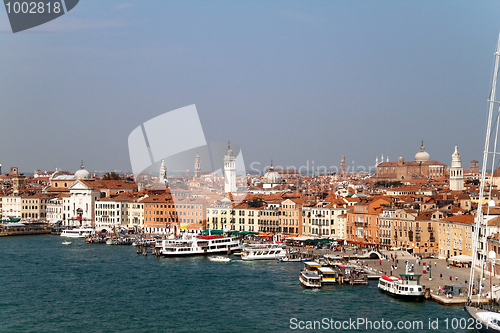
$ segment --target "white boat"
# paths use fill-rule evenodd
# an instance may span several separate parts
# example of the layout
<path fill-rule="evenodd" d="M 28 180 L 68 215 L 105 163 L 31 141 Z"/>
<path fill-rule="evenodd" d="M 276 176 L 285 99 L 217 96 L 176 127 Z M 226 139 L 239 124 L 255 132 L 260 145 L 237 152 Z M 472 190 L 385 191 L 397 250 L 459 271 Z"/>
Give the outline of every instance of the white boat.
<path fill-rule="evenodd" d="M 208 258 L 210 261 L 219 262 L 229 262 L 233 261 L 231 259 L 227 257 L 217 256 L 213 256 Z"/>
<path fill-rule="evenodd" d="M 65 245 L 70 245 L 71 243 L 71 241 L 63 241 L 62 244 Z"/>
<path fill-rule="evenodd" d="M 242 260 L 275 260 L 286 257 L 286 251 L 281 244 L 271 243 L 273 244 L 251 244 L 244 248 L 241 256 Z"/>
<path fill-rule="evenodd" d="M 310 260 L 309 258 L 291 258 L 286 257 L 282 258 L 278 258 L 277 261 L 280 262 L 304 262 Z"/>
<path fill-rule="evenodd" d="M 87 228 L 83 227 L 81 228 L 63 230 L 60 236 L 62 237 L 73 238 L 86 238 L 90 236 L 95 234 L 95 232 L 93 228 Z"/>
<path fill-rule="evenodd" d="M 321 288 L 321 279 L 317 272 L 313 272 L 306 270 L 302 270 L 299 276 L 299 280 L 302 285 L 307 288 Z"/>
<path fill-rule="evenodd" d="M 156 243 L 156 250 L 160 255 L 168 257 L 179 256 L 201 255 L 219 253 L 227 253 L 232 252 L 241 248 L 239 240 L 234 237 L 225 237 L 221 235 L 197 236 L 193 235 L 191 238 L 187 238 L 172 240 L 164 240 Z"/>
<path fill-rule="evenodd" d="M 317 271 L 321 279 L 322 286 L 324 284 L 333 284 L 337 283 L 337 274 L 332 268 L 328 267 L 319 267 L 318 266 Z"/>
<path fill-rule="evenodd" d="M 420 278 L 421 274 L 411 274 L 400 274 L 400 277 L 392 276 L 380 276 L 378 284 L 378 288 L 394 296 L 413 300 L 418 301 L 423 301 L 425 292 L 423 288 L 419 283 Z"/>
<path fill-rule="evenodd" d="M 492 286 L 491 273 L 489 283 L 490 307 L 486 306 L 478 307 L 481 302 L 481 286 L 480 275 L 476 280 L 476 267 L 481 267 L 484 275 L 484 269 L 485 265 L 489 264 L 489 271 L 492 272 L 491 263 L 496 261 L 496 251 L 488 251 L 487 237 L 488 221 L 495 216 L 490 213 L 489 204 L 493 202 L 491 187 L 492 183 L 491 178 L 487 179 L 486 174 L 487 168 L 491 168 L 492 172 L 498 168 L 495 164 L 498 153 L 498 123 L 500 120 L 500 113 L 494 110 L 498 107 L 499 100 L 496 94 L 500 55 L 500 36 L 499 34 L 495 56 L 495 62 L 493 76 L 493 80 L 488 100 L 489 104 L 487 125 L 480 182 L 478 206 L 473 230 L 472 245 L 472 262 L 469 281 L 468 300 L 465 308 L 471 317 L 475 319 L 475 327 L 478 332 L 500 332 L 500 313 L 493 309 Z"/>

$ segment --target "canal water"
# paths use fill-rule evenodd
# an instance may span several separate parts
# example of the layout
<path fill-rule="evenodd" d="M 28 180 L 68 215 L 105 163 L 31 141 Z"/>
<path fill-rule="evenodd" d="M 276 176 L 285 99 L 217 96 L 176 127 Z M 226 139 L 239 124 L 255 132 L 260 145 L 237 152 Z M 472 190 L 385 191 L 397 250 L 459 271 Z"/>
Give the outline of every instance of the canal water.
<path fill-rule="evenodd" d="M 367 286 L 331 286 L 318 290 L 310 290 L 300 287 L 298 277 L 302 264 L 267 261 L 244 262 L 235 257 L 231 263 L 210 262 L 206 257 L 170 258 L 136 255 L 136 248 L 129 246 L 111 246 L 103 244 L 85 244 L 82 239 L 73 239 L 71 245 L 62 245 L 63 239 L 58 235 L 0 237 L 0 332 L 307 332 L 321 331 L 390 332 L 473 332 L 467 316 L 460 306 L 443 306 L 430 301 L 418 303 L 396 299 L 379 291 L 374 280 Z"/>

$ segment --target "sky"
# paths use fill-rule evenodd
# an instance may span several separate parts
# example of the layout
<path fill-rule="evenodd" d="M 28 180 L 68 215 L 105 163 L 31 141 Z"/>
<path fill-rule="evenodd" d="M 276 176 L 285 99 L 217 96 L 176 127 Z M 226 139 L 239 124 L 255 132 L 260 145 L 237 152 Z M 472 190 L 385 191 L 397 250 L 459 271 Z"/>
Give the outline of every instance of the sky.
<path fill-rule="evenodd" d="M 239 145 L 249 172 L 267 168 L 272 160 L 276 167 L 338 167 L 343 154 L 349 168 L 369 168 L 381 154 L 395 162 L 400 155 L 411 162 L 423 141 L 430 158 L 449 165 L 456 144 L 466 169 L 473 158 L 481 162 L 496 44 L 500 28 L 500 1 L 366 1 L 360 0 L 326 1 L 170 1 L 166 0 L 116 1 L 82 0 L 72 11 L 50 22 L 23 32 L 12 34 L 5 9 L 0 8 L 0 161 L 3 173 L 15 165 L 23 173 L 31 173 L 36 169 L 77 171 L 82 159 L 88 171 L 132 171 L 127 142 L 129 134 L 146 121 L 169 111 L 195 104 L 198 112 L 207 142 L 233 142 Z"/>

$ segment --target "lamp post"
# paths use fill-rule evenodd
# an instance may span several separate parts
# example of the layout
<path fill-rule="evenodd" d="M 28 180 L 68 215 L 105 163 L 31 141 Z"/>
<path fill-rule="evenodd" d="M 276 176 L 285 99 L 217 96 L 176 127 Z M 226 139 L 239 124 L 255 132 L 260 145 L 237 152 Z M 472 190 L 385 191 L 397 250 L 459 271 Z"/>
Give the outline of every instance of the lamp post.
<path fill-rule="evenodd" d="M 428 265 L 429 275 L 429 280 L 432 280 L 431 267 L 433 266 L 431 265 L 432 264 Z"/>

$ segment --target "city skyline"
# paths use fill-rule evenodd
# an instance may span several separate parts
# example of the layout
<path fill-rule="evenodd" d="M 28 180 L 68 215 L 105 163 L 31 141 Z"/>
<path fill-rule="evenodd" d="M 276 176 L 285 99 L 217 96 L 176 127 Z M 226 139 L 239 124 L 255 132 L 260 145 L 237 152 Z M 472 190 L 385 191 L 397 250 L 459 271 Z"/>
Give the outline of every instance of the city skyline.
<path fill-rule="evenodd" d="M 131 170 L 126 137 L 135 127 L 156 116 L 187 105 L 196 104 L 207 141 L 235 141 L 244 151 L 247 170 L 256 162 L 263 171 L 273 157 L 276 166 L 302 166 L 309 162 L 321 166 L 339 166 L 341 156 L 345 154 L 347 167 L 374 166 L 376 157 L 383 155 L 395 161 L 401 156 L 410 162 L 423 141 L 431 159 L 449 165 L 456 144 L 466 169 L 470 160 L 481 160 L 494 49 L 500 25 L 495 20 L 500 4 L 492 1 L 468 2 L 411 3 L 394 1 L 378 2 L 273 2 L 254 1 L 246 3 L 218 2 L 164 2 L 111 1 L 104 3 L 86 0 L 65 16 L 29 31 L 9 35 L 7 13 L 0 11 L 0 37 L 4 46 L 0 52 L 2 119 L 0 130 L 5 144 L 0 147 L 0 161 L 4 172 L 11 166 L 19 167 L 20 172 L 31 173 L 36 169 L 76 171 L 82 158 L 89 170 Z"/>

